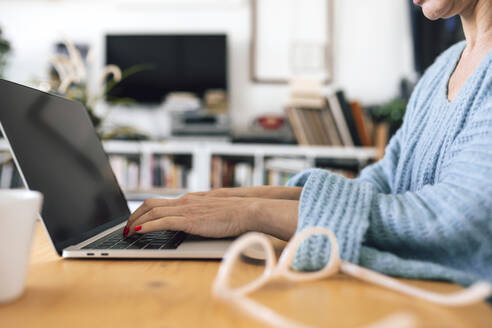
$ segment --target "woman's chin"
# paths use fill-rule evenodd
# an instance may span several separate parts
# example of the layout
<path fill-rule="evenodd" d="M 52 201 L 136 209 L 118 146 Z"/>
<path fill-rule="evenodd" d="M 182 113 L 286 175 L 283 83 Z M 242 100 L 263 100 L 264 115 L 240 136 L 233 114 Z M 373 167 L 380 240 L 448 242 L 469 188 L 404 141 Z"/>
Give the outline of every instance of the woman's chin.
<path fill-rule="evenodd" d="M 429 20 L 445 19 L 453 16 L 459 14 L 460 7 L 458 4 L 457 0 L 414 0 L 414 3 L 420 6 L 426 18 L 431 19 Z"/>
<path fill-rule="evenodd" d="M 437 20 L 441 18 L 440 16 L 435 14 L 436 13 L 428 13 L 428 14 L 424 12 L 424 16 L 428 19 L 432 21 L 433 21 Z"/>
<path fill-rule="evenodd" d="M 438 9 L 434 8 L 434 6 L 424 3 L 424 4 L 422 7 L 422 9 L 424 16 L 430 20 L 434 20 L 432 21 L 442 18 L 448 18 L 446 17 L 445 16 L 443 10 Z"/>

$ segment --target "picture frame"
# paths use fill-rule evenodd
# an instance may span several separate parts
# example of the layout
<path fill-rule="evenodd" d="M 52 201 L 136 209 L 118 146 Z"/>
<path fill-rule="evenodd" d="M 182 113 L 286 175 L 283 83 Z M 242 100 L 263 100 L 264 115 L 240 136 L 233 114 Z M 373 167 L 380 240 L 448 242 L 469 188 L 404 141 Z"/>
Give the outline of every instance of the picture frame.
<path fill-rule="evenodd" d="M 251 79 L 254 83 L 273 84 L 287 84 L 292 76 L 296 75 L 296 71 L 312 72 L 314 77 L 321 80 L 326 84 L 330 83 L 333 79 L 333 0 L 251 0 L 251 36 L 250 59 L 250 73 Z"/>

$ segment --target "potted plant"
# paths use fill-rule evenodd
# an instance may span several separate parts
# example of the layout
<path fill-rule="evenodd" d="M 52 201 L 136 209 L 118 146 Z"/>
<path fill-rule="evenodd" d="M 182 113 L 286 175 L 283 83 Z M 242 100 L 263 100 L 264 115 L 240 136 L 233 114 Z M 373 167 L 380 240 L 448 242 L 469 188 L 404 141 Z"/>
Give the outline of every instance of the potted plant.
<path fill-rule="evenodd" d="M 88 70 L 85 62 L 80 52 L 72 42 L 66 40 L 64 44 L 69 55 L 61 54 L 54 56 L 50 61 L 56 73 L 56 79 L 51 87 L 58 93 L 67 97 L 67 98 L 81 102 L 86 108 L 96 130 L 101 139 L 107 139 L 115 135 L 115 131 L 120 131 L 121 127 L 114 131 L 103 131 L 103 124 L 110 111 L 113 106 L 129 104 L 134 103 L 134 100 L 129 98 L 112 98 L 106 97 L 109 91 L 114 87 L 122 80 L 131 75 L 151 67 L 147 65 L 139 65 L 133 66 L 124 71 L 115 65 L 109 65 L 105 66 L 99 80 L 99 84 L 98 88 L 95 92 L 88 87 Z M 96 104 L 104 99 L 105 97 L 112 106 L 102 115 L 95 111 Z M 142 134 L 129 127 L 123 127 L 129 136 L 135 135 L 142 139 Z"/>
<path fill-rule="evenodd" d="M 377 123 L 387 123 L 389 131 L 389 136 L 392 136 L 399 128 L 402 124 L 407 105 L 407 101 L 401 98 L 396 98 L 381 105 L 373 106 L 368 109 L 370 115 L 373 121 Z"/>

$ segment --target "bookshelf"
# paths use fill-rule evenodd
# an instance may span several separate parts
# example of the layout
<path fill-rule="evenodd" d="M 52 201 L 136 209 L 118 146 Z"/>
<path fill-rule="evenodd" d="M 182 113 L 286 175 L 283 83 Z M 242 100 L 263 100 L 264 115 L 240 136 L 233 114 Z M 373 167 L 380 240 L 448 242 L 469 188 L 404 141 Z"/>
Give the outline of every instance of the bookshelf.
<path fill-rule="evenodd" d="M 377 153 L 375 148 L 352 147 L 310 146 L 254 144 L 234 144 L 227 142 L 199 141 L 184 141 L 175 140 L 158 142 L 108 141 L 103 143 L 117 177 L 126 194 L 140 193 L 175 196 L 188 191 L 199 191 L 208 190 L 213 187 L 246 185 L 257 186 L 267 184 L 282 184 L 298 171 L 308 167 L 320 167 L 339 170 L 347 166 L 355 173 L 376 158 Z M 0 140 L 0 154 L 8 154 L 9 150 L 6 140 Z M 232 175 L 223 174 L 227 167 L 234 170 Z M 123 181 L 125 175 L 131 182 Z M 126 158 L 131 164 L 122 163 Z M 160 181 L 172 182 L 168 183 L 155 183 Z"/>

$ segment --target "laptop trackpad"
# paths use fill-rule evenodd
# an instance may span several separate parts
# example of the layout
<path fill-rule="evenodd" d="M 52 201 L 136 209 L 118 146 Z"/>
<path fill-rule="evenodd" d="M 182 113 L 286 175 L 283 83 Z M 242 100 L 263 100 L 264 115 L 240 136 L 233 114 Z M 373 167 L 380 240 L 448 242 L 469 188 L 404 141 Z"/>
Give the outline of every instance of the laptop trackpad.
<path fill-rule="evenodd" d="M 210 257 L 217 258 L 221 258 L 225 253 L 227 249 L 236 238 L 223 238 L 219 239 L 207 238 L 199 236 L 193 235 L 187 235 L 186 239 L 184 240 L 178 248 L 177 251 L 191 252 L 199 254 L 206 253 L 210 255 Z"/>

